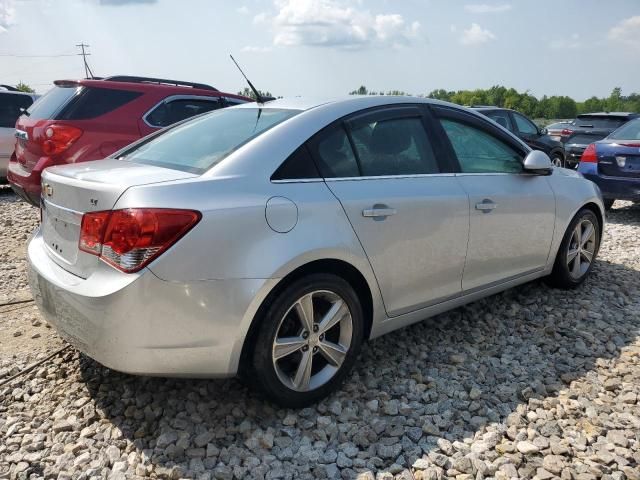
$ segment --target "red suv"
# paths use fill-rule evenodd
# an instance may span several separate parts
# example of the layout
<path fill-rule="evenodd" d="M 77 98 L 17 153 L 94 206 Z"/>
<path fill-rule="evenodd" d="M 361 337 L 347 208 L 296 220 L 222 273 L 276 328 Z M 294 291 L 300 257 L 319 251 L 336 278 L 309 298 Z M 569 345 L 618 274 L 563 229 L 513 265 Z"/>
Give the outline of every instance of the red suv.
<path fill-rule="evenodd" d="M 52 89 L 37 101 L 16 121 L 16 146 L 8 167 L 7 178 L 18 195 L 34 205 L 39 205 L 41 188 L 40 179 L 42 171 L 47 167 L 54 165 L 102 159 L 140 138 L 181 120 L 212 110 L 250 101 L 249 98 L 221 92 L 213 87 L 203 84 L 143 77 L 115 76 L 103 79 L 69 80 L 55 81 Z"/>

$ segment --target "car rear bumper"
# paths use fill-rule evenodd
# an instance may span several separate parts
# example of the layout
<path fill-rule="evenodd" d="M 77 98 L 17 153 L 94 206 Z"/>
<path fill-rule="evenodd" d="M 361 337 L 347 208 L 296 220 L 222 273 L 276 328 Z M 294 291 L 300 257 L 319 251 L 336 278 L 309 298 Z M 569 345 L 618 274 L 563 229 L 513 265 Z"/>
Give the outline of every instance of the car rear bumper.
<path fill-rule="evenodd" d="M 135 274 L 124 274 L 106 265 L 85 279 L 70 274 L 55 263 L 46 251 L 42 235 L 37 230 L 28 245 L 29 281 L 35 302 L 47 320 L 66 341 L 100 363 L 110 368 L 131 374 L 185 377 L 221 377 L 232 376 L 237 372 L 242 345 L 254 312 L 258 294 L 271 280 L 250 279 L 197 281 L 189 283 L 163 281 L 146 268 Z"/>
<path fill-rule="evenodd" d="M 41 189 L 40 183 L 41 177 L 41 170 L 37 170 L 27 171 L 12 157 L 8 164 L 7 173 L 7 179 L 18 196 L 35 206 L 39 206 Z"/>
<path fill-rule="evenodd" d="M 610 199 L 640 201 L 640 178 L 632 178 L 610 177 L 601 175 L 598 171 L 596 163 L 581 163 L 577 170 L 582 173 L 584 177 L 596 183 L 602 192 L 603 198 Z"/>
<path fill-rule="evenodd" d="M 566 163 L 572 166 L 577 165 L 580 161 L 582 155 L 587 146 L 588 145 L 578 145 L 574 144 L 572 145 L 565 145 L 565 157 Z"/>

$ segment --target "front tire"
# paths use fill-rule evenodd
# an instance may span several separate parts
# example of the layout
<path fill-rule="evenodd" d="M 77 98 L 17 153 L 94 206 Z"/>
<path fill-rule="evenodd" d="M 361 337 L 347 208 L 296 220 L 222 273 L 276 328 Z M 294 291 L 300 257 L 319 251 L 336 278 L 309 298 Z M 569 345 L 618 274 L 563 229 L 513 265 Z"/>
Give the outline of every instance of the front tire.
<path fill-rule="evenodd" d="M 362 344 L 364 332 L 364 319 L 361 304 L 353 288 L 342 278 L 332 274 L 311 274 L 295 281 L 277 295 L 262 317 L 256 320 L 261 322 L 258 333 L 255 338 L 251 360 L 251 375 L 255 384 L 274 402 L 285 407 L 300 408 L 316 402 L 326 396 L 340 385 L 354 364 Z"/>
<path fill-rule="evenodd" d="M 552 155 L 551 160 L 555 167 L 565 167 L 565 163 L 564 158 L 560 153 L 556 153 Z"/>
<path fill-rule="evenodd" d="M 585 280 L 592 268 L 600 246 L 600 223 L 594 212 L 584 207 L 574 217 L 566 231 L 556 257 L 552 273 L 547 277 L 546 282 L 553 287 L 568 289 L 577 287 Z"/>

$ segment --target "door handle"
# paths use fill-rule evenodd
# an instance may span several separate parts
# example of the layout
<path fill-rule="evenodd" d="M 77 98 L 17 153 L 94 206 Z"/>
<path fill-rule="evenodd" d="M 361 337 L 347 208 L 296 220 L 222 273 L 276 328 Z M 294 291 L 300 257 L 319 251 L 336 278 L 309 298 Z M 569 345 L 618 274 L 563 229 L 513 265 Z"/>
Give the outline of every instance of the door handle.
<path fill-rule="evenodd" d="M 497 204 L 492 201 L 488 199 L 486 199 L 479 203 L 476 203 L 475 208 L 477 210 L 484 211 L 482 212 L 487 213 L 497 208 Z"/>
<path fill-rule="evenodd" d="M 380 206 L 376 205 L 372 208 L 368 209 L 364 209 L 362 212 L 363 217 L 380 218 L 384 218 L 396 214 L 398 210 L 384 206 Z"/>

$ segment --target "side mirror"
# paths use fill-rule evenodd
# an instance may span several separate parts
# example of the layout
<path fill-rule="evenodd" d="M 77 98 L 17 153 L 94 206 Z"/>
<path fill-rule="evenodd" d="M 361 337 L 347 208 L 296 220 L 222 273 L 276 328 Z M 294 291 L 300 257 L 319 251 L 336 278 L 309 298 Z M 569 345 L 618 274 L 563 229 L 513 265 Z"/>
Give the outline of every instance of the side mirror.
<path fill-rule="evenodd" d="M 525 172 L 541 175 L 550 175 L 553 169 L 553 165 L 548 155 L 541 151 L 537 150 L 533 150 L 525 157 L 523 165 Z"/>

